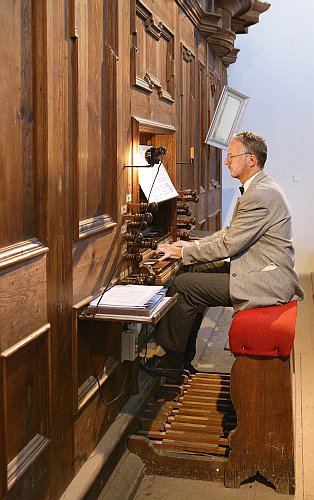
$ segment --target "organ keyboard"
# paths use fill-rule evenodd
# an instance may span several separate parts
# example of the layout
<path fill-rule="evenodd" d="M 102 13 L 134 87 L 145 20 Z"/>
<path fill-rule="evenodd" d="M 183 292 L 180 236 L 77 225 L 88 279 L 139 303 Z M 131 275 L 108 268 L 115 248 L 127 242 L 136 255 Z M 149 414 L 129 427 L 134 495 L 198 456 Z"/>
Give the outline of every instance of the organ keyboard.
<path fill-rule="evenodd" d="M 143 257 L 143 261 L 139 262 L 134 272 L 129 274 L 127 277 L 121 280 L 121 284 L 132 284 L 130 283 L 147 284 L 164 285 L 183 268 L 182 259 L 166 259 L 160 262 L 161 254 L 157 255 L 153 252 L 150 252 Z"/>

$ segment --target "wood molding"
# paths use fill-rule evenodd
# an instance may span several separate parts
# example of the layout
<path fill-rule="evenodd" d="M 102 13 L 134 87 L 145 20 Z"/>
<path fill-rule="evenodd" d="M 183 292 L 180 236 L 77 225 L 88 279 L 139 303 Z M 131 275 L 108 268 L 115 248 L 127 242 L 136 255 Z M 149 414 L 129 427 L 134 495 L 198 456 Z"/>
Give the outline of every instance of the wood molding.
<path fill-rule="evenodd" d="M 28 240 L 14 244 L 14 245 L 3 248 L 0 251 L 0 269 L 15 265 L 22 262 L 44 254 L 48 252 L 49 248 L 35 238 L 33 238 Z"/>
<path fill-rule="evenodd" d="M 33 342 L 48 331 L 51 327 L 50 323 L 46 323 L 48 324 L 44 325 L 40 328 L 26 337 L 22 339 L 22 340 L 6 350 L 1 353 L 1 357 L 4 358 L 8 358 L 16 353 L 21 349 L 25 347 L 29 344 Z"/>
<path fill-rule="evenodd" d="M 176 129 L 173 125 L 157 122 L 139 117 L 135 116 L 132 117 L 133 121 L 138 122 L 138 126 L 140 131 L 143 132 L 148 132 L 158 134 L 171 134 L 176 131 Z"/>
<path fill-rule="evenodd" d="M 7 453 L 7 440 L 6 431 L 7 427 L 6 423 L 7 417 L 7 410 L 5 394 L 6 378 L 5 366 L 2 359 L 0 358 L 0 417 L 0 498 L 4 498 L 3 497 L 7 490 L 7 463 L 6 459 Z"/>
<path fill-rule="evenodd" d="M 176 2 L 181 8 L 187 16 L 199 30 L 204 37 L 216 30 L 217 26 L 221 19 L 221 15 L 219 13 L 204 11 L 196 0 L 176 0 Z"/>
<path fill-rule="evenodd" d="M 77 15 L 77 1 L 75 0 L 69 0 L 69 36 L 72 38 L 77 38 L 78 36 Z"/>
<path fill-rule="evenodd" d="M 79 239 L 85 238 L 108 229 L 115 227 L 117 223 L 113 221 L 112 217 L 108 214 L 104 214 L 99 216 L 82 221 L 79 222 Z"/>
<path fill-rule="evenodd" d="M 221 211 L 222 210 L 218 209 L 212 213 L 208 214 L 208 219 L 213 219 L 217 217 L 220 213 Z"/>
<path fill-rule="evenodd" d="M 182 57 L 184 61 L 188 63 L 192 62 L 195 58 L 195 56 L 192 51 L 185 46 L 183 45 L 185 44 L 181 43 L 182 51 Z"/>
<path fill-rule="evenodd" d="M 15 483 L 20 479 L 25 472 L 33 463 L 43 452 L 47 447 L 51 443 L 49 439 L 37 433 L 34 437 L 8 465 L 7 470 L 7 489 L 10 490 Z"/>
<path fill-rule="evenodd" d="M 248 31 L 248 27 L 258 23 L 260 15 L 267 11 L 270 8 L 271 4 L 267 2 L 262 2 L 258 0 L 251 0 L 251 4 L 250 8 L 244 12 L 238 14 L 232 18 L 231 29 L 238 34 L 246 34 Z"/>
<path fill-rule="evenodd" d="M 236 38 L 236 34 L 230 30 L 221 27 L 217 27 L 216 31 L 208 36 L 207 39 L 215 53 L 220 57 L 222 57 L 228 54 L 233 50 L 234 44 Z"/>
<path fill-rule="evenodd" d="M 196 0 L 176 0 L 176 2 L 200 32 L 203 37 L 206 38 L 215 53 L 222 58 L 226 66 L 235 62 L 238 50 L 234 49 L 234 42 L 237 34 L 247 33 L 247 27 L 258 23 L 261 14 L 269 9 L 270 4 L 266 2 L 262 2 L 258 0 L 216 0 L 214 9 L 219 9 L 219 13 L 212 11 L 205 11 Z M 220 11 L 224 11 L 227 15 L 223 16 Z M 230 57 L 224 58 L 230 54 Z"/>

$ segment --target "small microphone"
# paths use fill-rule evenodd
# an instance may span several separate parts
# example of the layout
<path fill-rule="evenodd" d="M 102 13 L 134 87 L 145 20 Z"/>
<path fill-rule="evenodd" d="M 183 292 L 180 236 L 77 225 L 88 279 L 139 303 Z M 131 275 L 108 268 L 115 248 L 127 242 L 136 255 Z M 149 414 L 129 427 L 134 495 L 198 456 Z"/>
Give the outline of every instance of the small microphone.
<path fill-rule="evenodd" d="M 161 159 L 166 153 L 167 152 L 166 148 L 161 146 L 162 147 L 157 148 L 153 147 L 149 148 L 145 153 L 145 159 L 150 166 L 153 166 L 158 163 Z"/>

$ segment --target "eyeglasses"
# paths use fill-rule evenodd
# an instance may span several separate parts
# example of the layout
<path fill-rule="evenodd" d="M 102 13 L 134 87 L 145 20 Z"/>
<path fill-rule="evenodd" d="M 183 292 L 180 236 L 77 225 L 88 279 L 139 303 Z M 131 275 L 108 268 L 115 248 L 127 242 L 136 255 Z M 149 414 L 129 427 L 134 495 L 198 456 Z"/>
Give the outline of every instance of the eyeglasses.
<path fill-rule="evenodd" d="M 244 155 L 250 155 L 253 153 L 249 152 L 247 152 L 243 153 L 234 155 L 231 155 L 229 152 L 226 157 L 228 161 L 232 161 L 233 158 Z"/>

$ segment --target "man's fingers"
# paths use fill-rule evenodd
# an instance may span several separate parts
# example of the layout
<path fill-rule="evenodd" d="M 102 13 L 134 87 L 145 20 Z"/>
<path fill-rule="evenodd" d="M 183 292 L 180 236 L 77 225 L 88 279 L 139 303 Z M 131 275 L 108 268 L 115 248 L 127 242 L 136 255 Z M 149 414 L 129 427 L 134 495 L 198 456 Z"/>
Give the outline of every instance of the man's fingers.
<path fill-rule="evenodd" d="M 160 262 L 168 258 L 169 258 L 168 255 L 165 254 L 157 260 Z"/>

